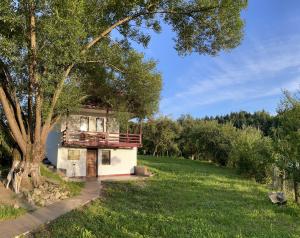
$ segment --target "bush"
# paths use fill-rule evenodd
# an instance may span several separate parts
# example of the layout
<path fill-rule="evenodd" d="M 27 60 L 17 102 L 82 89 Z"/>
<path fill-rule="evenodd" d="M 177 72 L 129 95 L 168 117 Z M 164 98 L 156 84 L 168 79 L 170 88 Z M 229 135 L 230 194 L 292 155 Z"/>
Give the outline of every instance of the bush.
<path fill-rule="evenodd" d="M 190 142 L 186 145 L 190 145 L 190 149 L 192 148 L 194 152 L 197 156 L 195 157 L 210 158 L 214 162 L 223 166 L 227 166 L 229 155 L 232 149 L 232 144 L 237 134 L 237 129 L 230 124 L 224 124 L 226 125 L 219 124 L 215 121 L 199 121 L 195 127 L 187 137 Z"/>
<path fill-rule="evenodd" d="M 259 182 L 263 182 L 267 180 L 268 176 L 272 163 L 272 141 L 269 137 L 264 137 L 261 131 L 257 129 L 249 127 L 247 127 L 239 131 L 239 135 L 233 143 L 233 147 L 230 156 L 230 165 L 237 168 L 240 173 L 246 175 L 246 176 L 255 178 L 255 180 Z"/>

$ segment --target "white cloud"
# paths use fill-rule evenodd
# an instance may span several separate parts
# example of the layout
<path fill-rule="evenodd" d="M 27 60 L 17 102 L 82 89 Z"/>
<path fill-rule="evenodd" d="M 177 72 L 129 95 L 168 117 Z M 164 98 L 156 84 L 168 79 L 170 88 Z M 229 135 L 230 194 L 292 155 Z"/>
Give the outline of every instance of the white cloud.
<path fill-rule="evenodd" d="M 285 40 L 279 39 L 269 39 L 262 42 L 252 41 L 245 46 L 237 50 L 230 55 L 222 56 L 207 60 L 204 64 L 196 61 L 177 78 L 178 92 L 171 96 L 162 99 L 161 104 L 161 111 L 173 114 L 186 113 L 186 109 L 199 108 L 202 106 L 225 102 L 226 101 L 244 101 L 280 95 L 283 89 L 294 91 L 299 88 L 300 82 L 299 71 L 300 73 L 300 53 L 299 36 L 295 36 Z"/>

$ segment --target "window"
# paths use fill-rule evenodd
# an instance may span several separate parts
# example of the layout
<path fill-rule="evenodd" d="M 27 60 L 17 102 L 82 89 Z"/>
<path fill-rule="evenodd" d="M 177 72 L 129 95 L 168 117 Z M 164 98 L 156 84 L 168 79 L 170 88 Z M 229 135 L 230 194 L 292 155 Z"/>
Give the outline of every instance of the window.
<path fill-rule="evenodd" d="M 104 118 L 96 118 L 96 131 L 99 132 L 104 132 Z"/>
<path fill-rule="evenodd" d="M 80 150 L 70 149 L 68 151 L 68 160 L 80 160 Z"/>
<path fill-rule="evenodd" d="M 111 163 L 111 154 L 109 150 L 102 150 L 102 165 L 110 165 Z"/>
<path fill-rule="evenodd" d="M 119 133 L 119 125 L 118 121 L 114 118 L 107 118 L 107 131 L 113 133 Z"/>
<path fill-rule="evenodd" d="M 88 131 L 89 129 L 89 118 L 87 117 L 81 117 L 80 120 L 80 131 Z"/>

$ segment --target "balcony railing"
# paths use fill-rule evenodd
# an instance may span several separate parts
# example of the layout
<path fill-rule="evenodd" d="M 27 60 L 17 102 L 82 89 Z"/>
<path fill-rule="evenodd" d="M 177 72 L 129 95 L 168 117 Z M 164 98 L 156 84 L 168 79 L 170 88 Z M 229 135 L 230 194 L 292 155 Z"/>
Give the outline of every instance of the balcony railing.
<path fill-rule="evenodd" d="M 106 148 L 123 148 L 142 147 L 142 134 L 117 133 L 99 132 L 90 132 L 74 131 L 64 130 L 62 138 L 62 145 L 71 147 L 83 147 Z"/>

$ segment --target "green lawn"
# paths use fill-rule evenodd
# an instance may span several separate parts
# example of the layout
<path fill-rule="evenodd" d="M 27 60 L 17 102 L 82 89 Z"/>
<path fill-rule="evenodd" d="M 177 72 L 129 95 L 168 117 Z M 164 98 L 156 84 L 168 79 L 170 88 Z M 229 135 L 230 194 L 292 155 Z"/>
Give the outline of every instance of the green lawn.
<path fill-rule="evenodd" d="M 24 214 L 26 211 L 25 209 L 21 208 L 14 208 L 13 206 L 9 205 L 0 204 L 0 221 L 4 221 L 3 220 L 15 218 L 19 216 Z"/>
<path fill-rule="evenodd" d="M 64 188 L 69 191 L 71 196 L 75 196 L 80 194 L 81 191 L 84 186 L 84 182 L 79 182 L 65 181 L 56 173 L 49 170 L 46 166 L 42 164 L 41 167 L 41 175 L 47 178 L 60 184 L 60 186 Z"/>
<path fill-rule="evenodd" d="M 147 165 L 156 175 L 145 181 L 119 182 L 105 183 L 106 190 L 103 194 L 103 198 L 94 202 L 88 206 L 69 213 L 58 219 L 33 236 L 38 237 L 165 237 L 169 238 L 182 237 L 270 237 L 300 237 L 300 208 L 291 202 L 285 208 L 270 204 L 266 195 L 268 190 L 264 186 L 237 176 L 233 170 L 222 168 L 203 162 L 175 159 L 143 157 L 139 159 L 140 164 Z"/>

